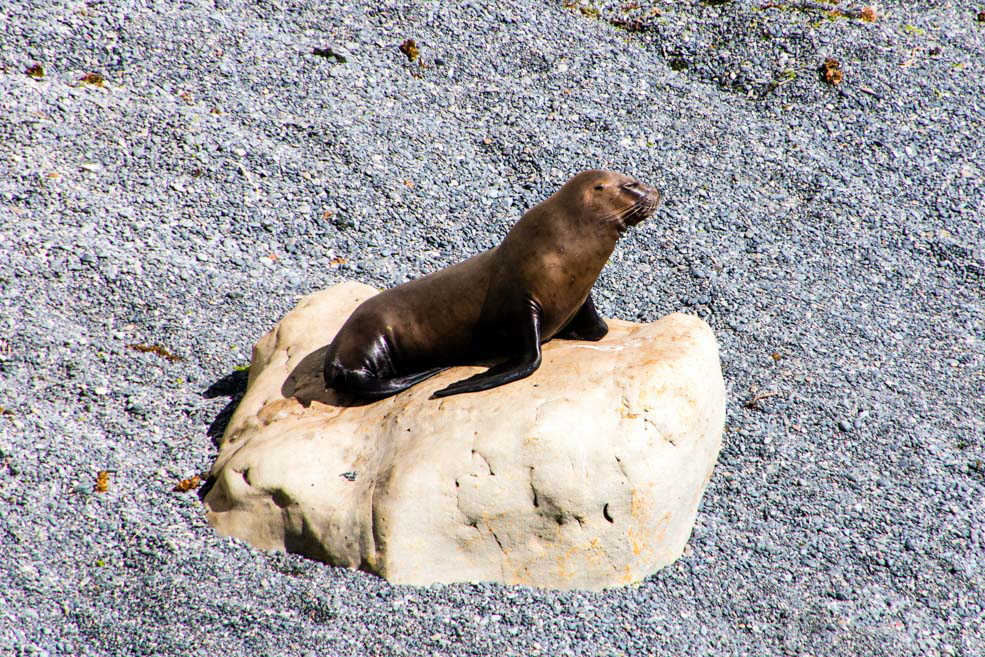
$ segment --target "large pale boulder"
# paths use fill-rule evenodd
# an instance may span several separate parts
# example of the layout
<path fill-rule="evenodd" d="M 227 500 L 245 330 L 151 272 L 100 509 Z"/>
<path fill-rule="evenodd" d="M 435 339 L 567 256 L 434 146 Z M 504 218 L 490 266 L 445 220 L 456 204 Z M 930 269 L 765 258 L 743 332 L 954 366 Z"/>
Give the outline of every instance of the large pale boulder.
<path fill-rule="evenodd" d="M 696 317 L 675 313 L 649 325 L 609 320 L 610 334 L 599 343 L 556 340 L 544 345 L 542 366 L 529 378 L 490 390 L 432 401 L 430 393 L 481 370 L 477 367 L 456 367 L 391 398 L 368 404 L 341 405 L 334 392 L 325 390 L 320 368 L 324 349 L 354 307 L 377 291 L 359 283 L 345 283 L 307 297 L 255 345 L 247 393 L 230 421 L 212 471 L 217 480 L 205 499 L 208 520 L 219 532 L 247 540 L 257 547 L 297 552 L 333 564 L 373 571 L 396 583 L 493 581 L 542 587 L 599 589 L 633 583 L 674 561 L 683 550 L 719 450 L 723 428 L 725 397 L 716 341 L 709 327 Z"/>

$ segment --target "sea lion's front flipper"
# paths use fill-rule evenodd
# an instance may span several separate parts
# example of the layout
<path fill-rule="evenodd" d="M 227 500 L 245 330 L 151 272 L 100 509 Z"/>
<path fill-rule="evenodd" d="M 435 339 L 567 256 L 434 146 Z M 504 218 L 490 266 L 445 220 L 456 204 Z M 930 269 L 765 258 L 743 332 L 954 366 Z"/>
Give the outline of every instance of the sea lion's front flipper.
<path fill-rule="evenodd" d="M 573 340 L 596 341 L 601 340 L 608 332 L 608 327 L 606 323 L 598 314 L 590 294 L 571 320 L 559 331 L 555 334 L 554 338 Z"/>
<path fill-rule="evenodd" d="M 541 365 L 540 332 L 540 308 L 534 305 L 524 319 L 521 329 L 521 353 L 509 359 L 467 379 L 452 384 L 434 393 L 431 397 L 438 398 L 463 393 L 482 391 L 525 378 L 534 372 Z"/>

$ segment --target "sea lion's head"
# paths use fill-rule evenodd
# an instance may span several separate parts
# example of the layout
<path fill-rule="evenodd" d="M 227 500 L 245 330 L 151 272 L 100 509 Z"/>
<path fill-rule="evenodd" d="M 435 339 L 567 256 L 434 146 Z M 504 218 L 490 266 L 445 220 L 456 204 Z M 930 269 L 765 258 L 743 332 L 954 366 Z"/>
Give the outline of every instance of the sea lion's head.
<path fill-rule="evenodd" d="M 640 182 L 633 178 L 616 172 L 603 170 L 590 170 L 579 173 L 568 181 L 558 192 L 569 207 L 580 207 L 587 217 L 596 222 L 614 225 L 620 233 L 644 220 L 652 214 L 660 202 L 661 196 L 659 191 Z"/>

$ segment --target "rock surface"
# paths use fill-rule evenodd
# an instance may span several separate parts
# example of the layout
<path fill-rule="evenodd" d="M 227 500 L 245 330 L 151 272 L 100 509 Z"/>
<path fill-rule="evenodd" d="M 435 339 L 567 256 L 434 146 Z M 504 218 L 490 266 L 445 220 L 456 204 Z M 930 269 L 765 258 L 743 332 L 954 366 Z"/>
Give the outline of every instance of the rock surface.
<path fill-rule="evenodd" d="M 344 405 L 323 383 L 320 370 L 324 348 L 356 306 L 376 290 L 351 281 L 307 297 L 255 346 L 247 392 L 228 426 L 213 471 L 217 481 L 205 499 L 209 522 L 221 533 L 242 538 L 259 547 L 301 553 L 329 563 L 372 571 L 396 583 L 493 581 L 542 587 L 600 589 L 632 583 L 674 561 L 682 553 L 719 450 L 724 423 L 725 395 L 715 338 L 706 323 L 692 316 L 675 313 L 649 325 L 610 320 L 610 334 L 600 343 L 553 341 L 544 346 L 542 367 L 528 379 L 483 392 L 431 401 L 431 393 L 480 369 L 454 368 L 387 400 L 363 405 Z"/>

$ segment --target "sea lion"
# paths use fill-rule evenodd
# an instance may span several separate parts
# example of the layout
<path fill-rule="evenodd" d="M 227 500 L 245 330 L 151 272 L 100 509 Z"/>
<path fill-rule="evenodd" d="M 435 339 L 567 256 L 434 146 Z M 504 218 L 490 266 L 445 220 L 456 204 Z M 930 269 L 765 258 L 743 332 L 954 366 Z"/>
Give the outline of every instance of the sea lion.
<path fill-rule="evenodd" d="M 605 336 L 609 328 L 596 311 L 589 292 L 621 234 L 653 213 L 661 193 L 627 176 L 610 171 L 592 170 L 576 174 L 557 192 L 525 213 L 497 246 L 457 264 L 387 290 L 364 301 L 346 321 L 327 349 L 324 370 L 326 386 L 367 400 L 391 396 L 454 365 L 465 365 L 486 359 L 507 358 L 485 371 L 434 393 L 434 398 L 484 390 L 530 376 L 541 364 L 541 343 L 556 338 L 596 341 Z"/>

